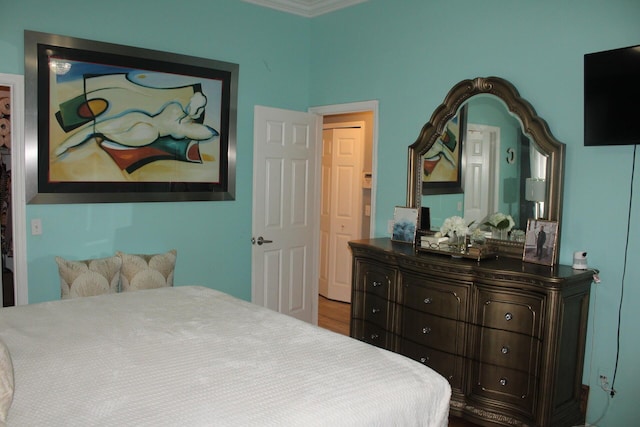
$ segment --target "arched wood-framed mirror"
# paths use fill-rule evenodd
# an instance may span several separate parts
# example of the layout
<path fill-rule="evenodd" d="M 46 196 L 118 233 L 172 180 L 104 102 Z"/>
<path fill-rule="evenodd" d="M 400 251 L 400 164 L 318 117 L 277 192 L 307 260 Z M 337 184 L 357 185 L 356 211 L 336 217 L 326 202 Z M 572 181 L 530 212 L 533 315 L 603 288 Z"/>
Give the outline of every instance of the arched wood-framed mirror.
<path fill-rule="evenodd" d="M 450 90 L 442 104 L 435 109 L 429 121 L 423 127 L 416 141 L 408 148 L 407 206 L 418 208 L 422 207 L 424 167 L 423 158 L 446 131 L 451 120 L 458 117 L 462 107 L 482 97 L 494 98 L 503 104 L 509 115 L 515 118 L 519 122 L 522 134 L 530 141 L 530 145 L 542 156 L 545 175 L 538 181 L 542 181 L 544 196 L 542 203 L 537 204 L 544 206 L 543 211 L 539 218 L 560 222 L 562 215 L 562 204 L 565 146 L 552 135 L 545 120 L 539 117 L 531 104 L 520 96 L 517 90 L 510 82 L 498 77 L 478 78 L 460 81 Z M 522 257 L 524 243 L 507 240 L 489 239 L 489 243 L 500 254 L 518 258 Z M 503 153 L 509 162 L 513 162 L 514 158 L 513 150 Z M 461 154 L 459 167 L 464 171 L 465 156 Z M 461 182 L 463 193 L 465 181 L 463 172 Z M 451 212 L 449 216 L 457 215 L 461 216 L 459 212 Z M 463 133 L 466 127 L 465 123 L 460 126 Z M 463 136 L 461 149 L 465 149 Z M 557 246 L 561 237 L 558 232 Z M 520 176 L 522 180 L 532 177 Z M 517 186 L 524 188 L 524 182 Z M 525 220 L 528 213 L 522 213 Z"/>

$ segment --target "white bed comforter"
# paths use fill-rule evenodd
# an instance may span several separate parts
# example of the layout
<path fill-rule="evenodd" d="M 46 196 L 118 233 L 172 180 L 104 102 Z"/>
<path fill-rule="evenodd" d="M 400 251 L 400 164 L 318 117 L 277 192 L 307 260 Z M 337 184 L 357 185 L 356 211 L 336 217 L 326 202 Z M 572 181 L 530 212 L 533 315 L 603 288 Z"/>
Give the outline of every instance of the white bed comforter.
<path fill-rule="evenodd" d="M 319 328 L 207 288 L 197 287 L 176 287 L 51 302 L 0 310 L 0 338 L 7 344 L 13 360 L 15 377 L 15 394 L 7 422 L 9 426 L 432 426 L 447 426 L 450 390 L 446 380 L 435 372 L 407 358 Z"/>

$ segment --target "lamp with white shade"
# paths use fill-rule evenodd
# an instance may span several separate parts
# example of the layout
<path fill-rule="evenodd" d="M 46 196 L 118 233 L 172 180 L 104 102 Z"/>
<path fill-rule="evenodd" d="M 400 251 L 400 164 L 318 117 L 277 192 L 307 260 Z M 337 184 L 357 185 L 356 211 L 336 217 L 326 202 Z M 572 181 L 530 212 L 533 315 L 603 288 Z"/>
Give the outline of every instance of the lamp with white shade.
<path fill-rule="evenodd" d="M 534 178 L 526 178 L 525 189 L 525 200 L 535 202 L 535 219 L 539 219 L 542 217 L 542 213 L 544 209 L 544 205 L 543 205 L 546 200 L 546 182 L 544 179 Z"/>

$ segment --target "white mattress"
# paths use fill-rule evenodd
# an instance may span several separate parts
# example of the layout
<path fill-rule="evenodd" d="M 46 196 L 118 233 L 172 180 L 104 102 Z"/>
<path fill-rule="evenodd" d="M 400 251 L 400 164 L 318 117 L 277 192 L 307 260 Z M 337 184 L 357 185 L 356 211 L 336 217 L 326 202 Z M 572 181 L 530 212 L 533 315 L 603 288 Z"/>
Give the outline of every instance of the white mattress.
<path fill-rule="evenodd" d="M 14 361 L 15 393 L 7 422 L 9 426 L 386 426 L 447 426 L 450 392 L 448 381 L 434 371 L 407 358 L 319 328 L 207 288 L 197 287 L 174 287 L 43 303 L 0 310 L 0 337 L 7 345 Z"/>

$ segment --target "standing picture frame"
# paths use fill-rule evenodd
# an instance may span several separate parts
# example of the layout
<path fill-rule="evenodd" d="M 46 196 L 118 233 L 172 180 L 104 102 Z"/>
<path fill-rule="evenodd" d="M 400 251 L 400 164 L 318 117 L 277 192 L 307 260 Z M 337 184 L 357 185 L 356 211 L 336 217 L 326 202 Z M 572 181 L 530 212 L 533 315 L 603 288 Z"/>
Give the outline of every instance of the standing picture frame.
<path fill-rule="evenodd" d="M 396 206 L 394 210 L 394 221 L 391 240 L 398 242 L 411 243 L 415 243 L 416 233 L 418 221 L 418 209 L 416 208 Z"/>
<path fill-rule="evenodd" d="M 25 31 L 26 123 L 25 141 L 26 147 L 27 203 L 70 203 L 231 200 L 235 199 L 235 177 L 238 65 L 221 61 L 30 31 Z"/>
<path fill-rule="evenodd" d="M 462 181 L 463 171 L 463 160 L 462 162 L 464 140 L 466 133 L 467 111 L 467 105 L 463 105 L 459 111 L 447 124 L 443 132 L 433 145 L 422 157 L 422 195 L 463 193 Z"/>
<path fill-rule="evenodd" d="M 523 261 L 550 266 L 554 266 L 557 261 L 557 250 L 558 222 L 545 220 L 529 219 L 527 224 L 523 254 Z"/>

